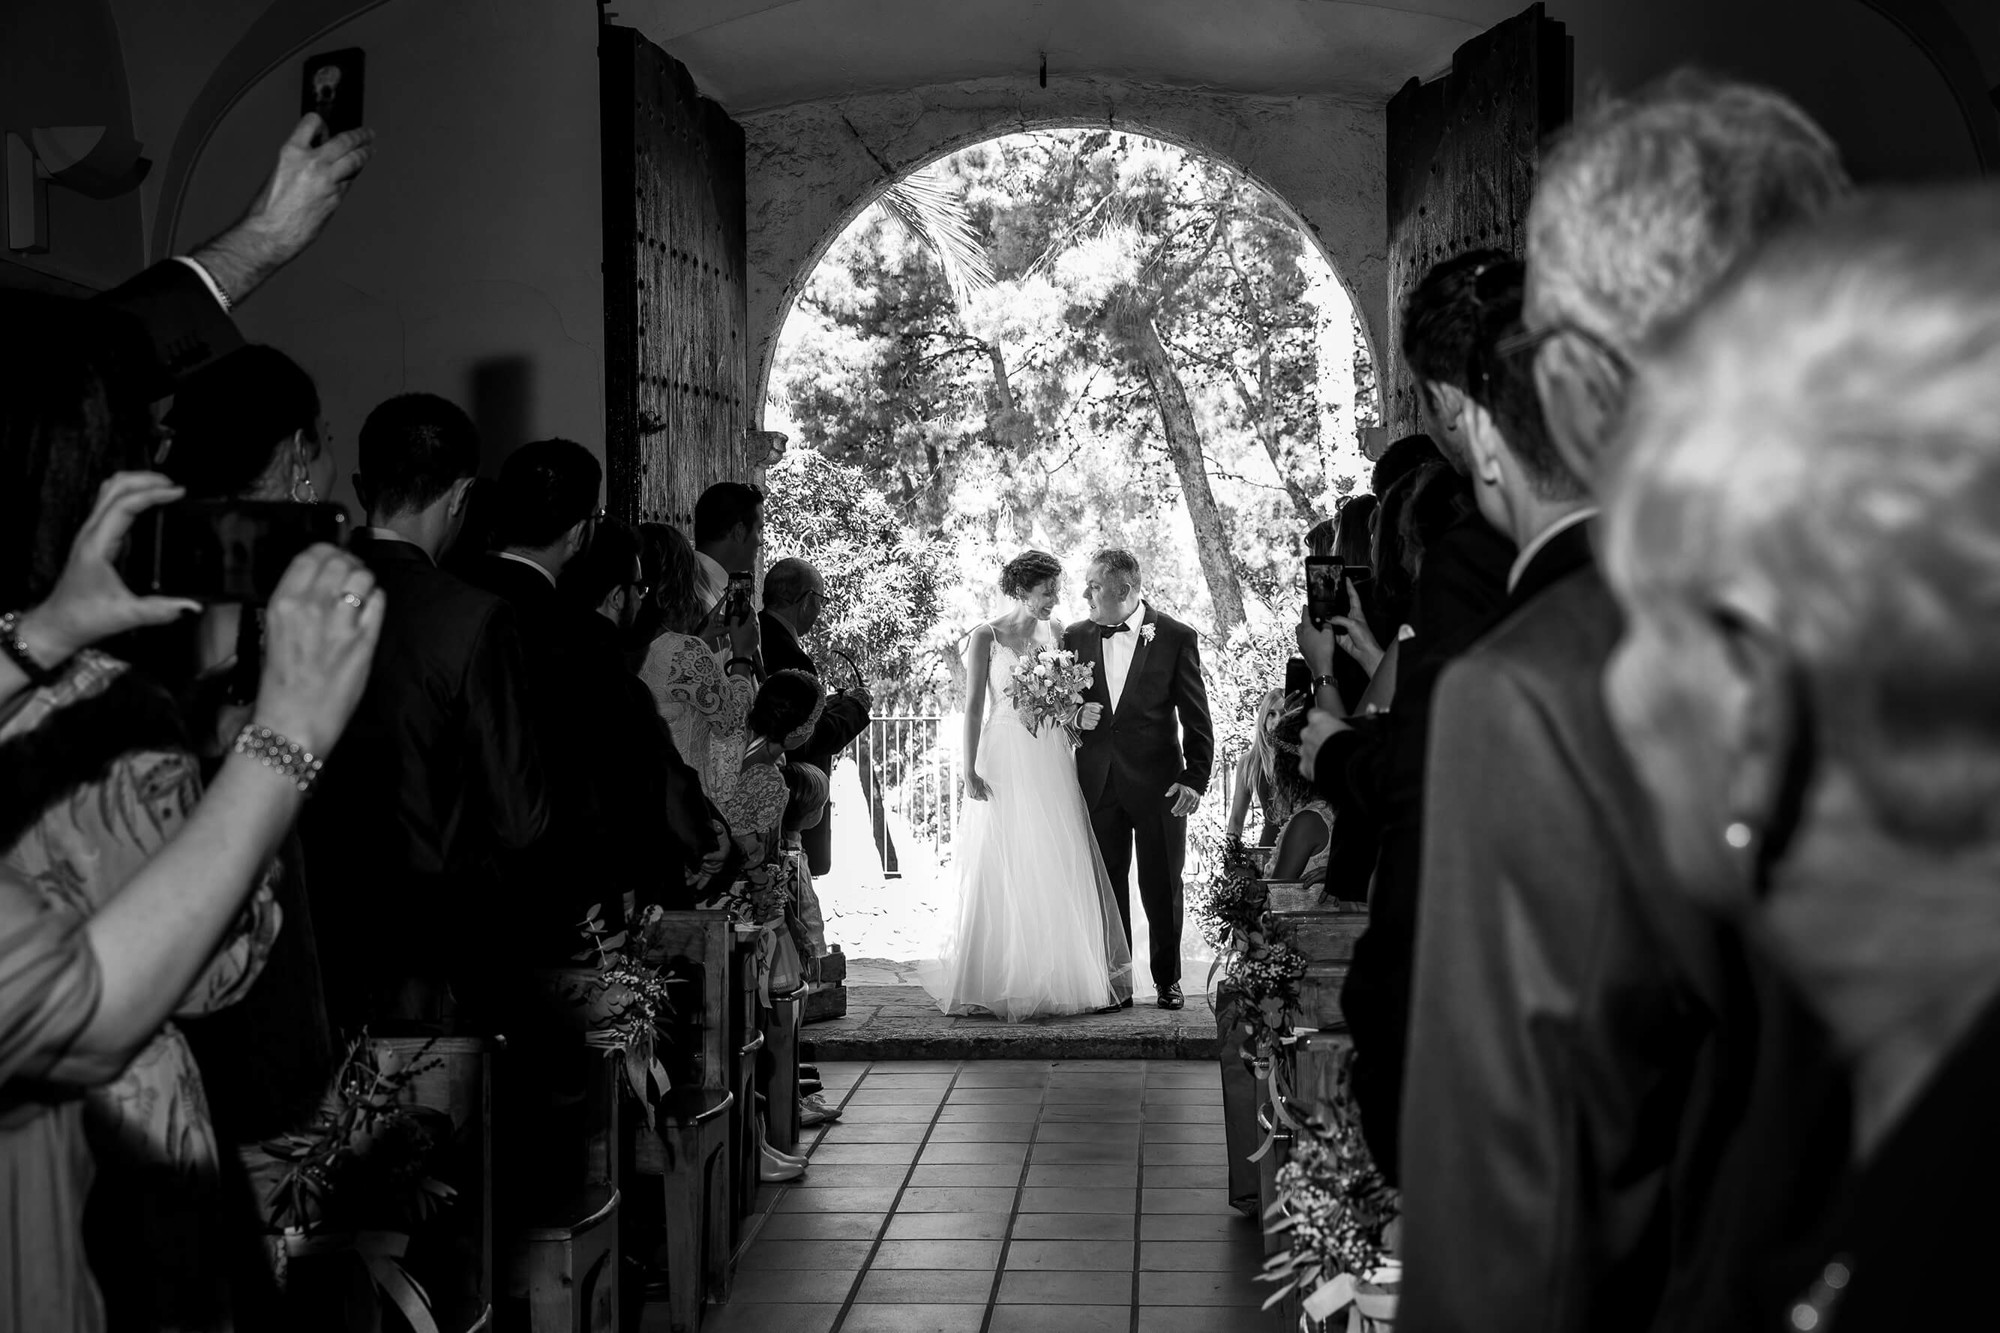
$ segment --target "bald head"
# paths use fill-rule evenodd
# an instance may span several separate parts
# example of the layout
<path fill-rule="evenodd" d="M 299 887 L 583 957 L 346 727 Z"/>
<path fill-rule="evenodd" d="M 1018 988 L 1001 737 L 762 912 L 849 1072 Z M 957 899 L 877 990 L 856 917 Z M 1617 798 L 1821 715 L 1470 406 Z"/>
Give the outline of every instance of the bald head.
<path fill-rule="evenodd" d="M 766 572 L 764 583 L 764 604 L 767 611 L 785 622 L 802 636 L 816 625 L 825 602 L 825 586 L 822 576 L 811 563 L 801 558 L 789 557 L 774 563 Z"/>

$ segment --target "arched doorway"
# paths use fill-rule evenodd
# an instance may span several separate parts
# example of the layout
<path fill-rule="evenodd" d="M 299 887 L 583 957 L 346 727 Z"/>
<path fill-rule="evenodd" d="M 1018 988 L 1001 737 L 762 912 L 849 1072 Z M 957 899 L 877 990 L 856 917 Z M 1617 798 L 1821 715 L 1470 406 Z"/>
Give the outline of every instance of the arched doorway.
<path fill-rule="evenodd" d="M 1361 441 L 1379 412 L 1370 341 L 1345 284 L 1294 209 L 1235 166 L 1180 143 L 1100 125 L 1019 132 L 962 146 L 895 180 L 822 241 L 777 339 L 763 403 L 764 423 L 793 437 L 790 456 L 770 470 L 772 554 L 806 554 L 822 567 L 834 596 L 823 647 L 852 656 L 877 690 L 879 722 L 836 781 L 836 870 L 828 898 L 850 954 L 903 960 L 922 955 L 951 899 L 960 725 L 957 650 L 969 628 L 998 611 L 997 567 L 1026 547 L 1051 550 L 1078 576 L 1091 549 L 1118 544 L 1139 554 L 1155 604 L 1202 630 L 1219 760 L 1193 841 L 1212 846 L 1228 816 L 1230 770 L 1259 695 L 1284 678 L 1303 533 L 1367 480 Z M 1057 614 L 1080 618 L 1072 577 Z M 1191 885 L 1205 873 L 1198 853 L 1188 867 Z"/>

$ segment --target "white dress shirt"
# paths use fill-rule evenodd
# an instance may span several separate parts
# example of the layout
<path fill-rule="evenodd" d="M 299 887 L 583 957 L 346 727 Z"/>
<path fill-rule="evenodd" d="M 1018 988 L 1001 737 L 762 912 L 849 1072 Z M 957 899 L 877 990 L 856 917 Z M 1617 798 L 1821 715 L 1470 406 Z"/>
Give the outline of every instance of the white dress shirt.
<path fill-rule="evenodd" d="M 525 565 L 537 571 L 550 583 L 551 587 L 559 587 L 556 576 L 545 567 L 530 558 L 509 551 L 500 551 L 495 553 L 500 559 L 513 561 Z"/>
<path fill-rule="evenodd" d="M 1117 708 L 1130 671 L 1146 610 L 1143 600 L 1126 622 L 1129 632 L 1115 634 L 1103 639 L 1102 644 L 1106 688 L 1113 710 Z"/>
<path fill-rule="evenodd" d="M 1595 506 L 1586 506 L 1563 516 L 1547 526 L 1520 549 L 1510 569 L 1506 584 L 1510 595 L 1533 559 L 1557 536 L 1567 530 L 1596 517 L 1600 510 Z"/>
<path fill-rule="evenodd" d="M 696 551 L 696 559 L 700 574 L 699 594 L 705 614 L 713 611 L 727 593 L 730 575 L 716 560 L 704 553 Z"/>

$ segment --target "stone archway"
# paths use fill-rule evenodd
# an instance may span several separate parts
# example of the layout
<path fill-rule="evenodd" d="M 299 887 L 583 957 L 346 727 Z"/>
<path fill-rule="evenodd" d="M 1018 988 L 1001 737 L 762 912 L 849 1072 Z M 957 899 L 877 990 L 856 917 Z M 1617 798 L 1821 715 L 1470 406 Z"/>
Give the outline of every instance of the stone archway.
<path fill-rule="evenodd" d="M 761 409 L 780 333 L 793 302 L 834 239 L 896 179 L 965 147 L 1009 133 L 1035 129 L 1101 127 L 1156 138 L 1228 164 L 1264 189 L 1298 219 L 1353 302 L 1377 366 L 1388 330 L 1384 123 L 1378 108 L 1326 96 L 1268 97 L 1156 86 L 1109 78 L 1072 78 L 1042 88 L 1012 80 L 984 80 L 803 104 L 741 117 L 748 165 L 750 383 Z"/>

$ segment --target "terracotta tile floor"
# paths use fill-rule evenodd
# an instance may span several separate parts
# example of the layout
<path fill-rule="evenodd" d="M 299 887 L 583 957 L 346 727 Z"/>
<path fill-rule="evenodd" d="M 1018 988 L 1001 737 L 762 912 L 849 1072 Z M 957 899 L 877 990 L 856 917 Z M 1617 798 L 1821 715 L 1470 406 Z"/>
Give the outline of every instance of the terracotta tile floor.
<path fill-rule="evenodd" d="M 1271 1288 L 1251 1282 L 1262 1261 L 1257 1228 L 1225 1203 L 1221 1091 L 1214 1061 L 945 1061 L 823 1064 L 828 1097 L 844 1105 L 843 1120 L 818 1133 L 804 1180 L 764 1194 L 765 1213 L 742 1261 L 732 1301 L 707 1310 L 703 1333 L 1279 1333 L 1280 1316 L 1257 1309 Z"/>

